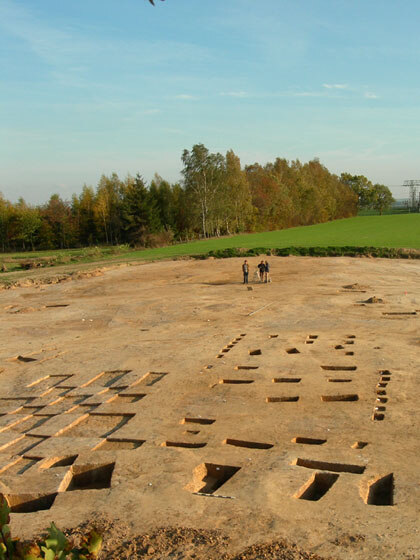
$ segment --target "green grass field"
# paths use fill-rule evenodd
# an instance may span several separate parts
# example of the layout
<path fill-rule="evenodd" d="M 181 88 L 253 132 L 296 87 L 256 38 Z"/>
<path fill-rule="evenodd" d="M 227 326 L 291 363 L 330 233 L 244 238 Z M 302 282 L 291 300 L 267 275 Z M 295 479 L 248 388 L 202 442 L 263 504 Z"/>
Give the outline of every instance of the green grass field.
<path fill-rule="evenodd" d="M 106 247 L 20 253 L 0 254 L 0 263 L 5 262 L 8 273 L 19 269 L 19 260 L 35 257 L 55 257 L 55 265 L 102 262 L 115 262 L 141 260 L 153 260 L 203 254 L 214 251 L 230 248 L 244 248 L 251 249 L 260 247 L 267 248 L 308 247 L 342 247 L 351 246 L 355 247 L 400 248 L 420 249 L 420 214 L 397 214 L 381 216 L 362 216 L 309 226 L 292 228 L 284 230 L 250 234 L 198 241 L 154 249 L 132 250 L 127 247 Z"/>
<path fill-rule="evenodd" d="M 142 259 L 153 259 L 177 257 L 185 255 L 206 253 L 213 250 L 235 247 L 247 248 L 251 249 L 257 247 L 278 248 L 294 246 L 311 247 L 318 246 L 322 247 L 333 246 L 339 247 L 348 246 L 364 246 L 420 249 L 420 214 L 405 214 L 401 215 L 373 216 L 349 218 L 321 224 L 253 234 L 247 234 L 224 238 L 199 241 L 155 249 L 148 249 L 131 253 L 130 257 L 136 257 Z"/>

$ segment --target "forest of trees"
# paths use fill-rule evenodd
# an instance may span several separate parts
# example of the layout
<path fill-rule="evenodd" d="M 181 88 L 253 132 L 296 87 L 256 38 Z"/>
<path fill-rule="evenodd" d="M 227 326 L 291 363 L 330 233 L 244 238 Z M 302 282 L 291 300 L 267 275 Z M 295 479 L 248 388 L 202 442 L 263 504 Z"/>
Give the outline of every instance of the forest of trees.
<path fill-rule="evenodd" d="M 242 168 L 239 157 L 231 150 L 225 154 L 212 153 L 201 143 L 182 153 L 182 182 L 171 184 L 156 174 L 150 184 L 146 184 L 140 174 L 122 179 L 116 174 L 101 177 L 96 188 L 84 185 L 80 194 L 74 194 L 71 200 L 63 200 L 59 194 L 52 195 L 47 203 L 34 206 L 26 203 L 21 197 L 17 203 L 11 203 L 0 194 L 0 251 L 67 248 L 105 244 L 115 245 L 124 244 L 140 247 L 164 245 L 198 238 L 248 232 L 280 229 L 323 222 L 355 215 L 359 208 L 376 208 L 381 211 L 393 201 L 389 188 L 382 185 L 374 185 L 364 177 L 343 173 L 340 177 L 332 173 L 316 159 L 304 164 L 279 158 L 263 166 L 257 163 Z"/>

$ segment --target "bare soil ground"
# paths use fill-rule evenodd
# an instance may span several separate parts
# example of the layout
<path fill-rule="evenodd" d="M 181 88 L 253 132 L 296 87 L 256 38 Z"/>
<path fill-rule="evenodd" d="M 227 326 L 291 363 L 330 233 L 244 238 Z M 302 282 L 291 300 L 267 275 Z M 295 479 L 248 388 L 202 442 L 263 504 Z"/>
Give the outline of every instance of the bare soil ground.
<path fill-rule="evenodd" d="M 0 292 L 0 488 L 11 504 L 13 532 L 27 538 L 42 531 L 53 519 L 62 529 L 98 524 L 106 534 L 103 558 L 247 559 L 410 559 L 419 558 L 418 502 L 418 375 L 419 368 L 420 262 L 403 260 L 286 258 L 271 258 L 273 283 L 241 285 L 240 259 L 164 262 L 114 269 L 97 276 L 49 285 L 40 284 Z"/>

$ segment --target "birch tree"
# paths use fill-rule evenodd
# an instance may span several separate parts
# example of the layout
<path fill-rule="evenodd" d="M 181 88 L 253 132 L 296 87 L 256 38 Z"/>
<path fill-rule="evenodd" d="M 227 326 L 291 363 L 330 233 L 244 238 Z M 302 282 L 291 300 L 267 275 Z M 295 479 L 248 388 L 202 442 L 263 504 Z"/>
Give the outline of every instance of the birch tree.
<path fill-rule="evenodd" d="M 208 237 L 211 232 L 209 230 L 209 222 L 214 216 L 211 211 L 214 203 L 217 192 L 220 187 L 223 176 L 225 165 L 224 157 L 219 153 L 213 154 L 202 144 L 195 144 L 191 151 L 184 150 L 182 157 L 182 161 L 184 165 L 182 172 L 186 191 L 190 196 L 192 202 L 196 207 L 200 216 L 201 228 L 203 237 Z"/>

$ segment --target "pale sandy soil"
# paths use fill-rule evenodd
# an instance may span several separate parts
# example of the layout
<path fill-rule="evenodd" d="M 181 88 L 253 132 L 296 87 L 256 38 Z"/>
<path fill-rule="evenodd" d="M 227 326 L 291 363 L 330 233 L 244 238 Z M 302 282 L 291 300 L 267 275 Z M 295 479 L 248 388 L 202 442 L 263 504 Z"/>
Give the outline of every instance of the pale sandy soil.
<path fill-rule="evenodd" d="M 54 520 L 62 528 L 99 520 L 113 536 L 107 543 L 107 558 L 273 558 L 398 559 L 419 558 L 418 426 L 417 421 L 419 359 L 420 263 L 415 261 L 336 258 L 271 258 L 273 284 L 253 284 L 250 291 L 240 283 L 240 259 L 151 263 L 108 271 L 101 277 L 0 292 L 0 490 L 13 506 L 12 523 L 15 532 L 29 538 Z M 384 303 L 360 305 L 374 295 Z M 361 291 L 342 288 L 357 283 Z"/>

